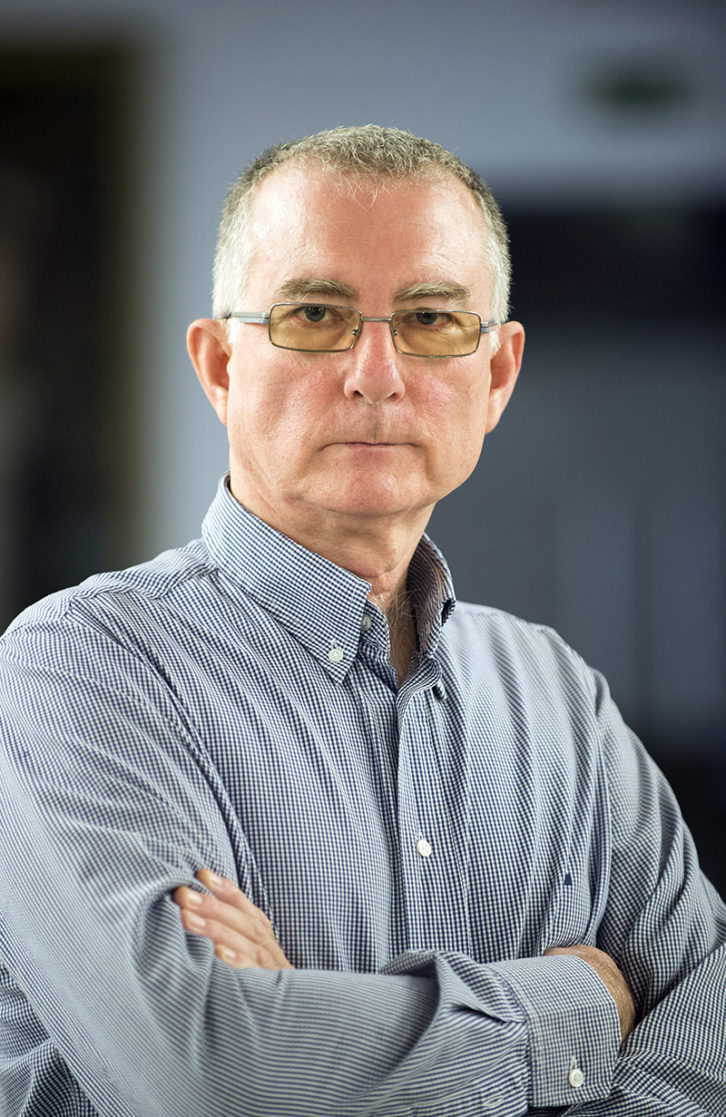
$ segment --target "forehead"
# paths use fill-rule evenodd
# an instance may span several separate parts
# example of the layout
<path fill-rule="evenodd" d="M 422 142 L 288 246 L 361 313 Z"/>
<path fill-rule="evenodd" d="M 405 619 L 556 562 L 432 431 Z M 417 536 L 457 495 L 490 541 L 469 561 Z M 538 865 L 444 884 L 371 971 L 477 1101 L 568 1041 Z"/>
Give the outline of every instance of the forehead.
<path fill-rule="evenodd" d="M 293 278 L 333 279 L 362 292 L 397 290 L 419 283 L 446 283 L 474 288 L 478 298 L 486 296 L 489 287 L 485 255 L 486 228 L 484 216 L 472 192 L 454 176 L 446 174 L 433 178 L 377 179 L 307 167 L 281 167 L 263 180 L 254 195 L 249 210 L 247 287 L 273 295 L 276 289 Z"/>

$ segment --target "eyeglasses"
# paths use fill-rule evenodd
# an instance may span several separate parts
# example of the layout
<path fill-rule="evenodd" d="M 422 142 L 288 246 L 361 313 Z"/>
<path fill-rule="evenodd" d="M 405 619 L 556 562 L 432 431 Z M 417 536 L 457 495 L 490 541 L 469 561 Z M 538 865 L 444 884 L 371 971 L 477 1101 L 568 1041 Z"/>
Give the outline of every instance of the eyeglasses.
<path fill-rule="evenodd" d="M 484 322 L 477 312 L 421 308 L 397 311 L 386 317 L 366 316 L 352 307 L 314 303 L 277 303 L 267 313 L 231 312 L 222 316 L 223 320 L 236 319 L 247 324 L 267 324 L 269 340 L 274 346 L 284 349 L 309 352 L 340 352 L 352 349 L 358 340 L 364 322 L 385 322 L 389 324 L 394 347 L 400 354 L 428 358 L 460 357 L 473 354 L 478 348 L 481 336 L 501 323 L 492 320 Z"/>

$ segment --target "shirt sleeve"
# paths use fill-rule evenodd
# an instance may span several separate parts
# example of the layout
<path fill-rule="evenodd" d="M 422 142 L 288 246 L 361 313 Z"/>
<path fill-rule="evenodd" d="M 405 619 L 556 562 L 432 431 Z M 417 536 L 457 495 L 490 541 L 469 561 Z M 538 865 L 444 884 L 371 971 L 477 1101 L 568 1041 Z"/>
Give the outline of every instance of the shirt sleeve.
<path fill-rule="evenodd" d="M 615 1056 L 618 1013 L 597 976 L 577 958 L 537 959 L 490 967 L 436 955 L 401 959 L 389 972 L 375 975 L 324 971 L 234 971 L 217 961 L 207 940 L 185 934 L 170 893 L 204 865 L 235 879 L 245 851 L 234 848 L 218 803 L 222 793 L 196 757 L 199 747 L 170 686 L 138 656 L 98 626 L 65 618 L 63 625 L 15 626 L 0 651 L 1 956 L 46 1031 L 51 1044 L 100 1115 L 119 1117 L 297 1116 L 463 1117 L 526 1114 L 532 1106 L 565 1107 L 576 1097 L 567 1073 L 574 1054 L 588 1072 L 583 1098 L 607 1098 Z M 12 1062 L 12 1052 L 0 1052 L 0 1098 L 3 1068 Z"/>
<path fill-rule="evenodd" d="M 634 995 L 639 1022 L 624 1044 L 615 1068 L 611 1095 L 604 1101 L 573 1106 L 568 1112 L 586 1117 L 712 1117 L 726 1113 L 726 906 L 701 872 L 694 844 L 669 785 L 644 748 L 624 724 L 603 679 L 595 673 L 595 696 L 608 778 L 612 857 L 608 892 L 596 944 L 616 960 Z"/>

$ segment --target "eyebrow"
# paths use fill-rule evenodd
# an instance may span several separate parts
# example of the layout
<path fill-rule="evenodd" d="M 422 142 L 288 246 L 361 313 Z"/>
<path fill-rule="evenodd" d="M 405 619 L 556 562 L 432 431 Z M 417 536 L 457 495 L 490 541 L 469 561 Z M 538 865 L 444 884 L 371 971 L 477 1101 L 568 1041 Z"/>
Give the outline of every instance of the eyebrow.
<path fill-rule="evenodd" d="M 425 282 L 413 284 L 396 292 L 394 296 L 394 301 L 408 302 L 423 298 L 438 298 L 453 301 L 464 301 L 470 299 L 471 295 L 470 288 L 460 284 L 442 281 L 440 282 Z"/>
<path fill-rule="evenodd" d="M 294 277 L 282 283 L 275 293 L 275 301 L 295 301 L 311 297 L 332 298 L 344 299 L 349 301 L 358 299 L 358 291 L 342 281 L 320 277 L 314 278 Z M 393 297 L 393 302 L 410 302 L 425 298 L 436 298 L 448 301 L 467 301 L 472 297 L 470 288 L 460 284 L 443 281 L 413 283 L 398 290 Z"/>
<path fill-rule="evenodd" d="M 295 301 L 313 296 L 340 298 L 354 300 L 357 296 L 355 289 L 340 281 L 324 278 L 308 278 L 296 277 L 286 281 L 276 290 L 275 299 Z"/>

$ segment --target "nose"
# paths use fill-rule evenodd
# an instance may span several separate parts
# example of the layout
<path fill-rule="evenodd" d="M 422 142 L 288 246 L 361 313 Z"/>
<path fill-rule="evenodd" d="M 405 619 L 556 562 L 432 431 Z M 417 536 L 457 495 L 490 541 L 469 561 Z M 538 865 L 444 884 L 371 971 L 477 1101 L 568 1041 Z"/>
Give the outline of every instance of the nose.
<path fill-rule="evenodd" d="M 347 353 L 348 361 L 344 382 L 345 395 L 349 398 L 358 398 L 372 405 L 377 405 L 387 401 L 395 402 L 405 394 L 405 383 L 401 370 L 401 357 L 394 348 L 389 322 L 367 321 L 361 325 L 361 333 L 353 349 Z"/>

